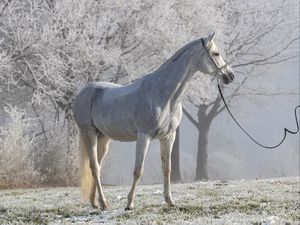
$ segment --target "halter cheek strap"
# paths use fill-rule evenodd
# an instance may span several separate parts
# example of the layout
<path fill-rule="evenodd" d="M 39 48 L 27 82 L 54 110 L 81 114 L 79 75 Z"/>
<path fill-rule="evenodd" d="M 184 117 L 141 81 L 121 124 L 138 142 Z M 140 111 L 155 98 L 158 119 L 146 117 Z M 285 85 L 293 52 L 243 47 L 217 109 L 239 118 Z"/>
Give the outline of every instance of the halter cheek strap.
<path fill-rule="evenodd" d="M 218 67 L 216 62 L 215 61 L 215 60 L 210 53 L 210 52 L 207 48 L 203 39 L 202 37 L 201 40 L 201 41 L 204 48 L 207 52 L 209 56 L 213 62 L 216 68 L 215 70 L 211 72 L 211 74 L 215 73 L 216 74 L 221 71 L 221 70 L 227 68 L 228 66 L 226 62 L 223 66 L 219 67 Z"/>

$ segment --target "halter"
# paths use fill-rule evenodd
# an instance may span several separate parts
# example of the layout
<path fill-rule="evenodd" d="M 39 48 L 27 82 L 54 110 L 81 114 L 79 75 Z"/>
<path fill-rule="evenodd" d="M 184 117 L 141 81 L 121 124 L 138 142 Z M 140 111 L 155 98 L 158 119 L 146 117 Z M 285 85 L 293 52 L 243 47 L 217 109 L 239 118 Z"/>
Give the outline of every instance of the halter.
<path fill-rule="evenodd" d="M 219 67 L 218 67 L 216 62 L 214 58 L 210 53 L 210 52 L 206 46 L 205 47 L 205 43 L 202 37 L 201 40 L 201 41 L 204 48 L 207 52 L 209 56 L 213 62 L 216 68 L 215 70 L 211 72 L 211 74 L 215 74 L 215 75 L 219 73 L 222 69 L 224 69 L 228 67 L 228 65 L 225 61 L 225 64 L 223 66 Z"/>

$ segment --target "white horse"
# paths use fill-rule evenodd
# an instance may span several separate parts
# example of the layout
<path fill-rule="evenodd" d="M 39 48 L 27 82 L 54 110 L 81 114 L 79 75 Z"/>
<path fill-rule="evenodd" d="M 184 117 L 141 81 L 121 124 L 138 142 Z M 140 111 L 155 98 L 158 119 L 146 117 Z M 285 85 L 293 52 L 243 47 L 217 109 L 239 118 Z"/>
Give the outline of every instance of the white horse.
<path fill-rule="evenodd" d="M 159 139 L 164 180 L 164 198 L 168 205 L 174 205 L 171 197 L 170 186 L 171 160 L 171 152 L 176 130 L 181 120 L 182 114 L 181 98 L 187 87 L 188 82 L 196 71 L 213 75 L 220 75 L 224 83 L 229 84 L 234 78 L 232 69 L 224 62 L 214 42 L 214 33 L 206 37 L 190 42 L 179 50 L 155 71 L 125 86 L 103 82 L 91 83 L 81 90 L 75 100 L 73 109 L 76 122 L 79 127 L 82 153 L 81 157 L 82 165 L 82 188 L 85 198 L 89 195 L 92 206 L 97 208 L 96 193 L 96 187 L 98 192 L 100 207 L 105 210 L 108 205 L 101 186 L 100 175 L 101 166 L 108 150 L 110 139 L 122 141 L 136 141 L 136 152 L 133 184 L 128 196 L 127 211 L 134 208 L 135 189 L 138 182 L 143 173 L 144 162 L 149 144 L 152 139 Z"/>

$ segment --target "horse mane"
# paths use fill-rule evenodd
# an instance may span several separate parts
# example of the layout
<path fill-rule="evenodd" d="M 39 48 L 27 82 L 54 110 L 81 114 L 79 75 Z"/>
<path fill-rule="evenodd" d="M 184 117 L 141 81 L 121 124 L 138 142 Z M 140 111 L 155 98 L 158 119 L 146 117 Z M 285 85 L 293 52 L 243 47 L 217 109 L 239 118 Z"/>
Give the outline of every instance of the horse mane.
<path fill-rule="evenodd" d="M 163 67 L 171 62 L 174 62 L 178 60 L 191 46 L 201 41 L 201 39 L 197 39 L 197 40 L 192 41 L 188 43 L 180 49 L 177 51 L 158 68 L 159 69 Z"/>
<path fill-rule="evenodd" d="M 187 51 L 185 50 L 187 50 L 193 45 L 198 42 L 199 42 L 200 38 L 199 40 L 195 40 L 187 44 L 175 53 L 170 59 L 173 63 L 174 62 L 182 55 Z"/>

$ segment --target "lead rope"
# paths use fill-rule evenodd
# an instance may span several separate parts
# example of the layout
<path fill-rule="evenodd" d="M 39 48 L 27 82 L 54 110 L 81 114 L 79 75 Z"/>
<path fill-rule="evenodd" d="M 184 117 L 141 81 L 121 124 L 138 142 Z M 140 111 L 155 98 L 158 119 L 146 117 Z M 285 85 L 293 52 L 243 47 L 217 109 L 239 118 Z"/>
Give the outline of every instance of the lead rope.
<path fill-rule="evenodd" d="M 260 143 L 253 138 L 240 124 L 235 118 L 231 112 L 226 102 L 220 87 L 218 83 L 218 89 L 221 97 L 228 112 L 232 118 L 238 126 L 253 142 L 262 147 L 268 149 L 272 149 L 276 148 L 282 144 L 286 138 L 287 134 L 288 133 L 293 134 L 297 134 L 299 131 L 299 124 L 297 114 L 297 108 L 300 108 L 300 105 L 296 106 L 294 112 L 296 124 L 297 129 L 295 130 L 297 131 L 293 131 L 286 129 L 288 128 L 284 128 L 284 134 L 282 140 L 277 144 L 273 146 L 267 146 Z"/>

